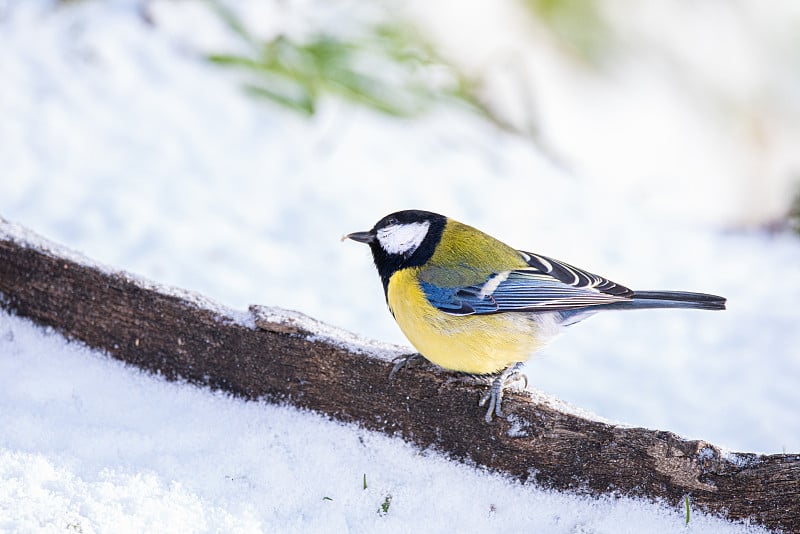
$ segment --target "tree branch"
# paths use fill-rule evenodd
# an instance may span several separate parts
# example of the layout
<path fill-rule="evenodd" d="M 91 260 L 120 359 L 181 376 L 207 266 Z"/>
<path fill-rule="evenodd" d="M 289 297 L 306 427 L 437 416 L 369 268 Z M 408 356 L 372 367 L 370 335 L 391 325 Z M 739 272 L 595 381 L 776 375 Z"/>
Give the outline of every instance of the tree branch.
<path fill-rule="evenodd" d="M 304 316 L 253 306 L 247 313 L 226 309 L 193 294 L 159 287 L 121 272 L 96 267 L 93 263 L 0 219 L 0 306 L 126 362 L 171 379 L 183 379 L 202 386 L 224 390 L 242 398 L 284 402 L 391 435 L 397 435 L 422 448 L 431 447 L 461 461 L 473 463 L 526 482 L 560 490 L 643 497 L 679 506 L 688 493 L 694 507 L 733 519 L 748 519 L 771 528 L 795 531 L 800 523 L 800 454 L 762 455 L 724 452 L 705 441 L 687 441 L 669 432 L 615 426 L 562 411 L 554 403 L 535 399 L 527 392 L 509 394 L 504 401 L 505 416 L 487 424 L 476 404 L 483 387 L 427 365 L 416 366 L 387 381 L 391 366 L 386 350 L 352 342 L 347 336 Z"/>

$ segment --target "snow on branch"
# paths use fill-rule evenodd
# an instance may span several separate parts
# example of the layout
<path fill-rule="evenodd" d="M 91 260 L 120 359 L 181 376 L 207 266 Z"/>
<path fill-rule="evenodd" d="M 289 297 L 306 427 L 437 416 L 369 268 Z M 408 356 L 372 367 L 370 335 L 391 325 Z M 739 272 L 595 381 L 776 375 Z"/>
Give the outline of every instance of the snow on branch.
<path fill-rule="evenodd" d="M 522 482 L 581 493 L 625 495 L 665 501 L 678 507 L 687 494 L 693 506 L 732 519 L 747 519 L 770 528 L 792 531 L 800 522 L 800 455 L 731 453 L 701 440 L 687 441 L 669 432 L 611 425 L 562 406 L 557 401 L 533 397 L 531 392 L 510 393 L 504 402 L 505 416 L 487 424 L 477 404 L 483 386 L 422 364 L 388 379 L 391 361 L 402 349 L 365 340 L 295 312 L 256 306 L 245 312 L 228 309 L 196 294 L 160 286 L 100 265 L 0 219 L 0 306 L 126 362 L 168 378 L 184 380 L 248 399 L 286 403 L 404 439 L 419 447 L 435 449 L 457 460 L 503 473 Z"/>

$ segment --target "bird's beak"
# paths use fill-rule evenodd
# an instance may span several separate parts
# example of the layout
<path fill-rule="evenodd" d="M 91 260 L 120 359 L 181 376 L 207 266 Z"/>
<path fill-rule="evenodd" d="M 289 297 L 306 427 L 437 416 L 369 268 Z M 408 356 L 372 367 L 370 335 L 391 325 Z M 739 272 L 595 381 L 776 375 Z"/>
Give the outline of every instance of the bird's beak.
<path fill-rule="evenodd" d="M 341 240 L 350 239 L 358 242 L 367 244 L 372 243 L 375 239 L 375 234 L 371 231 L 366 231 L 362 232 L 356 232 L 348 234 L 342 237 Z"/>

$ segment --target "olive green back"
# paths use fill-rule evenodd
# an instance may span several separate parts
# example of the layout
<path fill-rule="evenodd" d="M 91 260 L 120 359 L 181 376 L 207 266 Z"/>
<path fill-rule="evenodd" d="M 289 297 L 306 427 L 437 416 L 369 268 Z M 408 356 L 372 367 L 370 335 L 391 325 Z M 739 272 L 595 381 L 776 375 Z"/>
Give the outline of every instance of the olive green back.
<path fill-rule="evenodd" d="M 448 218 L 440 241 L 432 257 L 420 270 L 419 278 L 424 281 L 442 287 L 460 287 L 483 283 L 492 273 L 527 267 L 528 265 L 517 251 L 500 241 L 474 228 Z"/>

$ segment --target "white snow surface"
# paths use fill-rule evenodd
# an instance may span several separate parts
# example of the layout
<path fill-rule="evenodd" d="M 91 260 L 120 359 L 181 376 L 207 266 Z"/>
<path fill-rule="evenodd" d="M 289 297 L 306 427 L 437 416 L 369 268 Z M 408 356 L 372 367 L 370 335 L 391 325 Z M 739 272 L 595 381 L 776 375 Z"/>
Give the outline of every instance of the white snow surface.
<path fill-rule="evenodd" d="M 386 343 L 407 344 L 390 316 L 367 247 L 338 237 L 371 227 L 381 216 L 400 208 L 430 209 L 477 226 L 514 246 L 559 258 L 636 289 L 677 289 L 715 293 L 730 299 L 727 312 L 659 311 L 602 314 L 578 324 L 526 366 L 530 385 L 600 416 L 633 425 L 666 429 L 739 452 L 800 452 L 800 328 L 800 243 L 794 235 L 734 232 L 708 222 L 690 222 L 653 207 L 658 198 L 624 197 L 625 188 L 604 186 L 615 176 L 574 176 L 548 163 L 529 142 L 498 131 L 460 110 L 444 110 L 418 121 L 392 119 L 336 101 L 326 101 L 311 121 L 244 95 L 235 76 L 203 61 L 201 53 L 229 44 L 201 2 L 150 2 L 153 25 L 140 15 L 137 1 L 79 2 L 53 8 L 48 1 L 0 2 L 0 215 L 105 265 L 207 297 L 226 309 L 246 310 L 253 303 L 296 310 L 334 326 Z M 404 444 L 293 409 L 239 401 L 144 375 L 4 315 L 0 324 L 0 530 L 107 531 L 121 522 L 132 530 L 425 531 L 488 528 L 566 532 L 674 531 L 681 526 L 682 512 L 624 500 L 597 501 L 526 489 L 412 449 Z M 292 19 L 293 32 L 308 29 L 283 3 L 244 2 L 264 25 Z M 688 531 L 738 531 L 742 528 L 694 515 Z M 376 512 L 387 493 L 393 495 L 389 514 Z M 326 16 L 346 20 L 344 9 Z M 363 472 L 371 485 L 361 490 Z"/>

